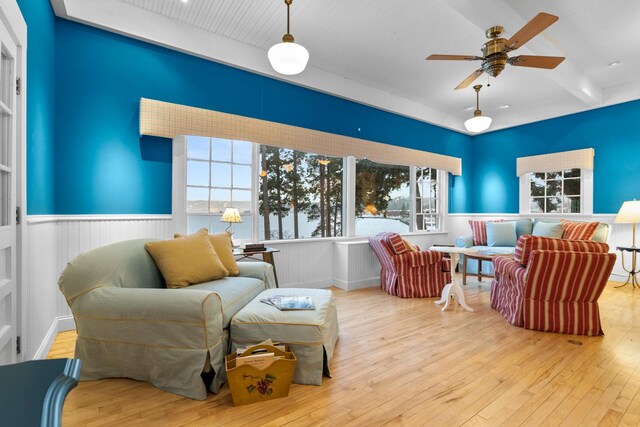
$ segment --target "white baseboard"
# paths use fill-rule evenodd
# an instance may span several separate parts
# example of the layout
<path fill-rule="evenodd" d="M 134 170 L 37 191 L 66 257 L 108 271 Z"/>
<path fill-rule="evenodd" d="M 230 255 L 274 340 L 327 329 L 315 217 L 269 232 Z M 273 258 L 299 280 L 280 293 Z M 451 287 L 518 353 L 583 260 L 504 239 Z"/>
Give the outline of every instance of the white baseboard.
<path fill-rule="evenodd" d="M 341 289 L 349 291 L 366 288 L 375 287 L 379 285 L 380 281 L 380 277 L 371 277 L 373 278 L 364 279 L 356 281 L 349 281 L 349 282 L 342 280 L 334 280 L 333 285 Z"/>
<path fill-rule="evenodd" d="M 73 316 L 68 315 L 66 316 L 60 316 L 55 318 L 40 345 L 33 358 L 34 360 L 45 359 L 47 356 L 53 344 L 58 333 L 64 331 L 75 330 L 76 328 L 75 322 Z"/>
<path fill-rule="evenodd" d="M 311 282 L 297 283 L 289 285 L 290 284 L 284 285 L 280 285 L 281 288 L 326 288 L 330 287 L 334 285 L 334 281 L 329 279 L 322 280 Z"/>

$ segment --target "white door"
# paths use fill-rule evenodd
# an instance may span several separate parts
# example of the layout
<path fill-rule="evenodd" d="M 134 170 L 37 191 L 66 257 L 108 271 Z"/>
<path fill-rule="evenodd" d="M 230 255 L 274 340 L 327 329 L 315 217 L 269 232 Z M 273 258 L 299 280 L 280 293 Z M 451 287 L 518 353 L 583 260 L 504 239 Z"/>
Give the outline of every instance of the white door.
<path fill-rule="evenodd" d="M 12 363 L 16 361 L 17 312 L 16 249 L 16 117 L 15 111 L 16 101 L 16 58 L 17 48 L 4 23 L 0 20 L 0 364 Z"/>

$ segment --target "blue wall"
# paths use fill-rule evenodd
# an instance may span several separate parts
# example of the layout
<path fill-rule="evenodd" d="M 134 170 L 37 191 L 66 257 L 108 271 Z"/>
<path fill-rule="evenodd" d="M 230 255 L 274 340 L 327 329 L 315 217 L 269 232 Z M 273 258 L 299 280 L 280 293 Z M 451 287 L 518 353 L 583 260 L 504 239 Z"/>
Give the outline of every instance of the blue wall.
<path fill-rule="evenodd" d="M 49 1 L 18 0 L 18 4 L 28 27 L 27 52 L 27 144 L 27 214 L 54 214 L 55 208 L 54 154 L 55 150 L 54 137 L 55 119 L 54 115 L 55 83 L 55 17 Z"/>
<path fill-rule="evenodd" d="M 171 146 L 169 140 L 140 138 L 138 134 L 138 106 L 140 97 L 150 98 L 205 108 L 246 116 L 461 157 L 466 168 L 470 162 L 470 137 L 459 133 L 307 89 L 68 21 L 59 20 L 56 25 L 56 140 L 55 201 L 57 214 L 171 213 Z M 465 178 L 457 178 L 452 193 L 453 212 L 467 212 L 471 206 L 464 194 Z"/>
<path fill-rule="evenodd" d="M 518 197 L 519 180 L 516 174 L 516 161 L 517 157 L 588 148 L 595 148 L 594 171 L 594 213 L 617 213 L 624 200 L 640 199 L 640 132 L 637 127 L 640 122 L 640 100 L 616 105 L 476 136 L 472 138 L 472 154 L 476 168 L 473 179 L 471 210 L 475 213 L 517 213 L 519 209 Z"/>
<path fill-rule="evenodd" d="M 451 178 L 450 209 L 453 213 L 518 213 L 518 179 L 515 175 L 516 157 L 591 147 L 596 149 L 594 181 L 594 213 L 615 213 L 624 199 L 638 198 L 640 138 L 635 126 L 640 120 L 640 100 L 623 104 L 472 137 L 345 100 L 68 21 L 55 19 L 48 0 L 23 0 L 19 3 L 29 27 L 28 133 L 27 144 L 29 214 L 64 214 L 171 213 L 171 143 L 167 139 L 138 137 L 138 106 L 140 96 L 216 110 L 455 156 L 463 159 L 463 176 Z"/>

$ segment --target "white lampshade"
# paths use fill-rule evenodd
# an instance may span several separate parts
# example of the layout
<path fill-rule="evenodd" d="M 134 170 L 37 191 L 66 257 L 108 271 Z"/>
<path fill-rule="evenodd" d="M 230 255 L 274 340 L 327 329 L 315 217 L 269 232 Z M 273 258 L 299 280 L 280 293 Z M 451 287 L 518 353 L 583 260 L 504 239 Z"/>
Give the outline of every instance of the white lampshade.
<path fill-rule="evenodd" d="M 465 121 L 464 125 L 468 132 L 477 133 L 487 130 L 490 127 L 492 120 L 490 117 L 485 116 L 477 115 Z"/>
<path fill-rule="evenodd" d="M 309 54 L 306 48 L 299 44 L 292 42 L 282 42 L 271 47 L 268 52 L 268 58 L 274 70 L 279 73 L 285 75 L 295 75 L 301 73 L 305 68 L 309 59 Z"/>
<path fill-rule="evenodd" d="M 241 223 L 242 219 L 238 209 L 236 208 L 226 208 L 220 220 L 221 222 L 236 223 Z"/>
<path fill-rule="evenodd" d="M 625 201 L 622 206 L 614 221 L 616 223 L 640 223 L 640 201 Z"/>

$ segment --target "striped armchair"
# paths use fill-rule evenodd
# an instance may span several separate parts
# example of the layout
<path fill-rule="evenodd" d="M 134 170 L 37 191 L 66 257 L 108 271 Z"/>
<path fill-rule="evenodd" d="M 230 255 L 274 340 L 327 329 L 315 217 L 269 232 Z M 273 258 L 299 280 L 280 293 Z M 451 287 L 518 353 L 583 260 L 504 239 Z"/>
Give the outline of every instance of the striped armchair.
<path fill-rule="evenodd" d="M 450 260 L 443 258 L 442 253 L 433 251 L 420 251 L 418 247 L 409 248 L 397 233 L 380 233 L 375 236 L 369 237 L 369 242 L 380 262 L 381 266 L 380 280 L 381 288 L 386 290 L 389 294 L 405 298 L 428 297 L 439 297 L 445 285 L 451 281 L 450 268 Z"/>
<path fill-rule="evenodd" d="M 598 300 L 612 271 L 616 258 L 615 254 L 608 253 L 608 244 L 591 241 L 576 241 L 524 235 L 518 240 L 513 259 L 506 257 L 494 257 L 495 276 L 491 286 L 491 307 L 499 311 L 508 322 L 527 329 L 579 335 L 602 335 L 598 305 Z"/>

